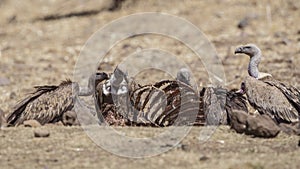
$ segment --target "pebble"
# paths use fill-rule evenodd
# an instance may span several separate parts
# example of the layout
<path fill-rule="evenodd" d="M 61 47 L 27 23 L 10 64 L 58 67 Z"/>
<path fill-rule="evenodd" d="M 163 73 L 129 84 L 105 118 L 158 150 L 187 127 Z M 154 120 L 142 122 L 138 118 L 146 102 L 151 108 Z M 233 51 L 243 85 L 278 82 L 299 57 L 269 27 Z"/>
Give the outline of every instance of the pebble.
<path fill-rule="evenodd" d="M 77 115 L 75 111 L 68 111 L 64 113 L 63 116 L 62 123 L 67 126 L 70 126 L 79 125 L 79 123 L 77 119 Z"/>
<path fill-rule="evenodd" d="M 47 130 L 39 128 L 40 129 L 36 129 L 34 132 L 34 137 L 49 137 L 50 136 L 50 132 Z"/>
<path fill-rule="evenodd" d="M 200 157 L 199 160 L 201 161 L 205 161 L 209 159 L 210 158 L 204 155 Z"/>
<path fill-rule="evenodd" d="M 217 142 L 221 144 L 224 144 L 226 142 L 223 140 L 218 140 Z"/>
<path fill-rule="evenodd" d="M 41 125 L 38 121 L 34 120 L 27 120 L 23 122 L 24 127 L 40 127 Z"/>
<path fill-rule="evenodd" d="M 11 92 L 9 98 L 11 99 L 15 99 L 17 96 L 18 95 L 14 92 Z"/>
<path fill-rule="evenodd" d="M 249 25 L 249 19 L 250 18 L 246 17 L 241 20 L 239 22 L 237 26 L 239 29 L 243 29 Z"/>
<path fill-rule="evenodd" d="M 184 151 L 190 151 L 190 149 L 189 145 L 185 144 L 178 144 L 177 147 Z"/>

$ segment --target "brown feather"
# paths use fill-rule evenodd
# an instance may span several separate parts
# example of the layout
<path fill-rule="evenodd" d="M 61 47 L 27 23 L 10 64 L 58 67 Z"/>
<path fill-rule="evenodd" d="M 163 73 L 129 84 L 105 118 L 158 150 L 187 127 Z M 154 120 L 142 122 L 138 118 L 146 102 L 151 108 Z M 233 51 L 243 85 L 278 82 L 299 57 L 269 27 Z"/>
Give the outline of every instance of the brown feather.
<path fill-rule="evenodd" d="M 38 121 L 43 124 L 54 122 L 61 120 L 62 114 L 68 110 L 72 109 L 74 105 L 73 100 L 72 85 L 73 83 L 69 80 L 67 80 L 62 82 L 59 86 L 36 86 L 36 91 L 34 92 L 19 103 L 17 105 L 12 113 L 8 115 L 7 120 L 10 125 L 18 125 L 22 124 L 25 120 L 29 120 L 33 119 Z"/>
<path fill-rule="evenodd" d="M 262 114 L 266 114 L 270 116 L 274 120 L 279 123 L 283 122 L 290 123 L 299 121 L 298 118 L 298 112 L 294 106 L 290 102 L 288 95 L 292 95 L 296 97 L 298 95 L 294 95 L 290 92 L 287 92 L 280 84 L 271 78 L 263 79 L 262 81 L 251 77 L 246 77 L 245 82 L 246 93 L 248 98 L 249 103 L 257 110 Z M 284 89 L 285 93 L 282 92 Z"/>

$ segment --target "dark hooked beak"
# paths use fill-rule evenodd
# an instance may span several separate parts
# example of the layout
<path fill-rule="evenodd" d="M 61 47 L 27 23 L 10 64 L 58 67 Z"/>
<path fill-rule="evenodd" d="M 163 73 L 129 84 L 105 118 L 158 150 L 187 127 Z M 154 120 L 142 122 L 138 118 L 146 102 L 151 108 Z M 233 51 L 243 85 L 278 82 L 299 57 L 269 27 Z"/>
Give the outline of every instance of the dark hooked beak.
<path fill-rule="evenodd" d="M 235 53 L 234 51 L 235 54 L 242 53 L 243 53 L 243 47 L 240 47 L 236 48 Z"/>

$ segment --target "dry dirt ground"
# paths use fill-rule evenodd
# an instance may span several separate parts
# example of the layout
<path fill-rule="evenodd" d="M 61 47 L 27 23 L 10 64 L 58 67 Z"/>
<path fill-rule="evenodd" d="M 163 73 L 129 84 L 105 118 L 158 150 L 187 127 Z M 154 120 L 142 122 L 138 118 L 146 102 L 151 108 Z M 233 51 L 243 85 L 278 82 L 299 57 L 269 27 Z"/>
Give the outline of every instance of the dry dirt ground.
<path fill-rule="evenodd" d="M 185 18 L 198 27 L 215 46 L 224 67 L 227 81 L 227 88 L 237 88 L 247 72 L 248 56 L 233 56 L 234 48 L 239 45 L 249 43 L 255 43 L 262 49 L 264 57 L 261 64 L 261 70 L 272 74 L 276 79 L 286 82 L 299 88 L 300 84 L 300 29 L 299 25 L 300 11 L 300 2 L 296 0 L 281 0 L 275 1 L 261 0 L 206 0 L 202 1 L 194 0 L 185 1 L 175 0 L 151 1 L 125 0 L 119 7 L 109 0 L 105 1 L 79 0 L 70 1 L 57 0 L 49 1 L 27 0 L 0 0 L 0 108 L 8 113 L 12 110 L 14 105 L 37 85 L 56 84 L 67 78 L 72 79 L 75 66 L 81 49 L 89 37 L 96 31 L 108 23 L 118 18 L 139 12 L 162 12 Z M 200 144 L 198 138 L 200 128 L 195 127 L 189 135 L 175 149 L 151 158 L 134 159 L 119 157 L 103 150 L 91 141 L 80 127 L 44 126 L 45 129 L 50 131 L 50 138 L 34 138 L 33 133 L 34 128 L 8 128 L 0 131 L 0 168 L 148 168 L 253 168 L 257 169 L 266 168 L 300 168 L 300 151 L 298 147 L 299 138 L 295 136 L 289 136 L 281 133 L 276 139 L 260 139 L 238 134 L 226 127 L 219 127 L 212 137 L 204 144 Z M 110 71 L 125 57 L 142 49 L 159 48 L 174 54 L 189 65 L 195 76 L 198 86 L 204 86 L 208 84 L 208 76 L 201 61 L 197 60 L 195 54 L 183 44 L 175 39 L 157 35 L 145 35 L 127 39 L 115 45 L 107 54 L 100 66 L 101 70 Z M 164 78 L 168 79 L 169 75 L 145 71 L 137 75 L 137 79 L 144 84 Z M 144 132 L 155 133 L 161 130 L 157 128 L 135 128 L 125 127 L 118 130 L 129 131 L 138 134 Z M 248 25 L 242 30 L 237 27 L 238 23 L 248 17 Z"/>

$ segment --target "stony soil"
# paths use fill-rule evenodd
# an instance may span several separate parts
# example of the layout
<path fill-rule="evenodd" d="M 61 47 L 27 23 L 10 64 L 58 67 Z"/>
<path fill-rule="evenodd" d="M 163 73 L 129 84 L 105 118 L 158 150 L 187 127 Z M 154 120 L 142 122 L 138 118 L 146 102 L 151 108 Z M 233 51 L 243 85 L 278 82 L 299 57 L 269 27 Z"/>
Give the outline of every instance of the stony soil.
<path fill-rule="evenodd" d="M 73 79 L 73 73 L 80 51 L 90 36 L 104 25 L 121 17 L 140 12 L 162 12 L 185 18 L 199 28 L 214 45 L 223 64 L 226 77 L 226 87 L 230 89 L 239 87 L 240 83 L 247 74 L 247 63 L 249 58 L 245 56 L 235 56 L 233 52 L 236 46 L 249 43 L 255 43 L 262 49 L 264 57 L 260 67 L 262 71 L 270 73 L 277 79 L 300 88 L 300 29 L 299 24 L 300 12 L 300 2 L 296 0 L 281 1 L 255 0 L 242 1 L 234 0 L 213 0 L 201 1 L 195 0 L 183 1 L 177 0 L 151 1 L 125 0 L 120 7 L 109 0 L 96 2 L 91 0 L 84 1 L 78 0 L 71 1 L 1 0 L 0 6 L 0 108 L 6 113 L 12 112 L 14 105 L 32 91 L 32 86 L 50 84 L 58 84 L 63 80 L 68 78 Z M 204 144 L 199 142 L 198 138 L 201 127 L 194 127 L 191 133 L 176 147 L 170 151 L 151 158 L 135 159 L 120 157 L 105 151 L 92 142 L 80 127 L 45 126 L 41 128 L 49 131 L 51 136 L 44 138 L 34 138 L 34 128 L 19 127 L 0 130 L 0 168 L 149 168 L 279 168 L 300 168 L 298 141 L 298 136 L 289 136 L 281 133 L 276 139 L 260 139 L 238 134 L 226 127 L 219 127 L 212 137 Z M 127 56 L 135 52 L 150 48 L 159 48 L 174 54 L 189 66 L 196 78 L 197 86 L 204 86 L 209 84 L 208 75 L 202 63 L 190 49 L 175 39 L 157 35 L 145 35 L 127 39 L 115 45 L 107 54 L 100 66 L 101 70 L 110 71 Z M 170 78 L 169 74 L 151 70 L 143 72 L 137 75 L 138 82 L 145 84 L 164 78 Z M 151 134 L 159 132 L 164 129 L 154 128 L 140 128 L 124 127 L 117 130 L 138 134 L 146 132 Z M 242 30 L 237 27 L 238 23 L 245 18 L 249 18 L 247 26 Z"/>

